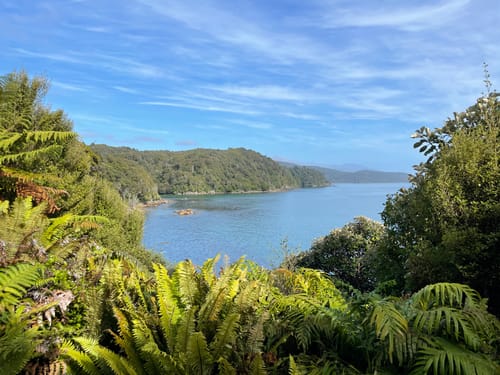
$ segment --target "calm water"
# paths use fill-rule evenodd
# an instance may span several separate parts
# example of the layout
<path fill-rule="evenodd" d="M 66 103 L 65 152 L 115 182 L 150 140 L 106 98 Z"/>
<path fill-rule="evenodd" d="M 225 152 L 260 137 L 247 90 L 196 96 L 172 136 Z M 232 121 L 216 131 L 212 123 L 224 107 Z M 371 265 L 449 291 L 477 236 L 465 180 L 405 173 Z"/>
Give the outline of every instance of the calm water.
<path fill-rule="evenodd" d="M 218 253 L 229 256 L 231 261 L 237 260 L 242 255 L 266 267 L 278 265 L 282 257 L 281 242 L 287 240 L 289 249 L 308 249 L 315 238 L 326 235 L 334 228 L 342 226 L 357 216 L 363 215 L 379 221 L 387 194 L 395 193 L 405 183 L 392 183 L 388 184 L 344 184 L 318 189 L 302 189 L 277 193 L 168 197 L 172 204 L 151 208 L 147 210 L 144 232 L 144 246 L 162 253 L 166 259 L 174 263 L 187 258 L 198 264 Z M 178 216 L 174 210 L 191 208 L 196 212 L 189 216 Z"/>

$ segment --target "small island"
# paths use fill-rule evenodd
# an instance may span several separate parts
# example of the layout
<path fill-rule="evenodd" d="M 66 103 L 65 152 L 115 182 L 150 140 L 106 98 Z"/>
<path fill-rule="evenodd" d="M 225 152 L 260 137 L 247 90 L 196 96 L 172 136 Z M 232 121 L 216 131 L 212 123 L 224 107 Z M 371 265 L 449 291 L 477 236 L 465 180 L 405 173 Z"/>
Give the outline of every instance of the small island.
<path fill-rule="evenodd" d="M 192 215 L 194 214 L 194 210 L 190 209 L 179 209 L 181 210 L 176 210 L 175 213 L 180 216 L 187 216 Z"/>

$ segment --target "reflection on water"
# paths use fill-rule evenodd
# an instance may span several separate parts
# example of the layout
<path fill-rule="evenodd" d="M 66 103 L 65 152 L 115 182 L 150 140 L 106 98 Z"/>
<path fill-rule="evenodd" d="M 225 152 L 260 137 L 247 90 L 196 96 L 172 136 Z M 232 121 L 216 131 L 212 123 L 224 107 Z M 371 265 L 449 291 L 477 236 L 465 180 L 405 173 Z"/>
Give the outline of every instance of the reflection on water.
<path fill-rule="evenodd" d="M 198 265 L 218 253 L 227 254 L 232 262 L 243 255 L 252 260 L 266 267 L 278 265 L 282 255 L 280 242 L 287 240 L 289 249 L 308 249 L 313 240 L 330 232 L 333 228 L 342 226 L 357 216 L 363 215 L 379 220 L 387 194 L 394 193 L 405 184 L 399 183 L 389 184 L 342 184 L 322 189 L 302 189 L 277 193 L 221 195 L 178 197 L 167 197 L 173 203 L 148 209 L 144 231 L 144 243 L 146 247 L 161 252 L 172 263 L 188 258 Z M 174 211 L 184 209 L 193 209 L 194 215 L 179 216 Z"/>

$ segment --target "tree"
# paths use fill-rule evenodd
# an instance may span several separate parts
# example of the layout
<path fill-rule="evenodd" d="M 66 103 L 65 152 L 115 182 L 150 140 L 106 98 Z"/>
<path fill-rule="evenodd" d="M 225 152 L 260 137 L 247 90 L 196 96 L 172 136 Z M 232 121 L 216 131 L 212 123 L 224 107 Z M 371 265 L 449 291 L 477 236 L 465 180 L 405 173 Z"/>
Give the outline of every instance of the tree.
<path fill-rule="evenodd" d="M 56 197 L 65 193 L 64 190 L 41 185 L 37 180 L 42 179 L 43 167 L 47 161 L 59 158 L 64 147 L 61 143 L 77 136 L 71 130 L 71 124 L 65 117 L 62 111 L 51 111 L 46 107 L 42 105 L 42 100 L 47 90 L 47 80 L 40 78 L 30 80 L 26 73 L 12 73 L 0 79 L 0 198 L 13 200 L 16 196 L 31 197 L 38 203 L 47 201 L 47 208 L 49 212 L 56 212 L 59 208 L 56 203 Z"/>
<path fill-rule="evenodd" d="M 455 113 L 453 118 L 448 120 L 443 127 L 432 131 L 423 127 L 414 136 L 420 139 L 414 145 L 430 158 L 417 167 L 411 188 L 401 191 L 388 199 L 382 217 L 387 229 L 387 236 L 379 251 L 380 257 L 388 262 L 379 262 L 378 274 L 385 274 L 387 279 L 397 279 L 402 289 L 413 291 L 427 284 L 443 281 L 466 283 L 477 289 L 483 295 L 489 298 L 491 310 L 500 313 L 500 293 L 498 287 L 500 280 L 500 187 L 500 105 L 496 92 L 480 99 L 463 113 Z"/>
<path fill-rule="evenodd" d="M 376 284 L 367 263 L 369 254 L 373 252 L 375 247 L 383 236 L 384 232 L 384 228 L 382 224 L 365 217 L 356 217 L 353 222 L 346 224 L 344 227 L 335 229 L 327 235 L 316 240 L 308 251 L 303 252 L 293 256 L 293 261 L 298 267 L 302 267 L 318 269 L 337 279 L 341 280 L 350 284 L 356 288 L 363 291 L 372 290 Z"/>

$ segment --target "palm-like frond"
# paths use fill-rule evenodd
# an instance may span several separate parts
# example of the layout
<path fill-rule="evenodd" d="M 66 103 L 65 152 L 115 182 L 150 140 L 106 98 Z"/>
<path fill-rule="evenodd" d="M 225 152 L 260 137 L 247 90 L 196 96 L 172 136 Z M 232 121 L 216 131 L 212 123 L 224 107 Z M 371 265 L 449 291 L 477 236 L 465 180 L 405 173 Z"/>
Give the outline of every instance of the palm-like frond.
<path fill-rule="evenodd" d="M 460 346 L 443 339 L 435 338 L 427 343 L 430 344 L 418 351 L 416 362 L 411 375 L 424 374 L 437 374 L 442 375 L 446 374 L 467 375 L 493 375 L 499 373 L 500 367 L 488 358 L 480 354 L 469 351 Z"/>
<path fill-rule="evenodd" d="M 480 301 L 480 296 L 477 291 L 466 285 L 455 283 L 447 283 L 443 282 L 429 285 L 423 288 L 412 297 L 413 304 L 417 309 L 427 310 L 435 306 L 445 306 L 461 308 L 465 306 L 477 306 Z"/>
<path fill-rule="evenodd" d="M 408 332 L 408 321 L 396 307 L 393 302 L 385 299 L 380 300 L 372 299 L 372 306 L 373 306 L 370 318 L 370 323 L 374 325 L 376 336 L 381 340 L 387 343 L 387 353 L 390 363 L 394 363 L 394 353 L 401 364 L 406 356 L 406 336 Z"/>

